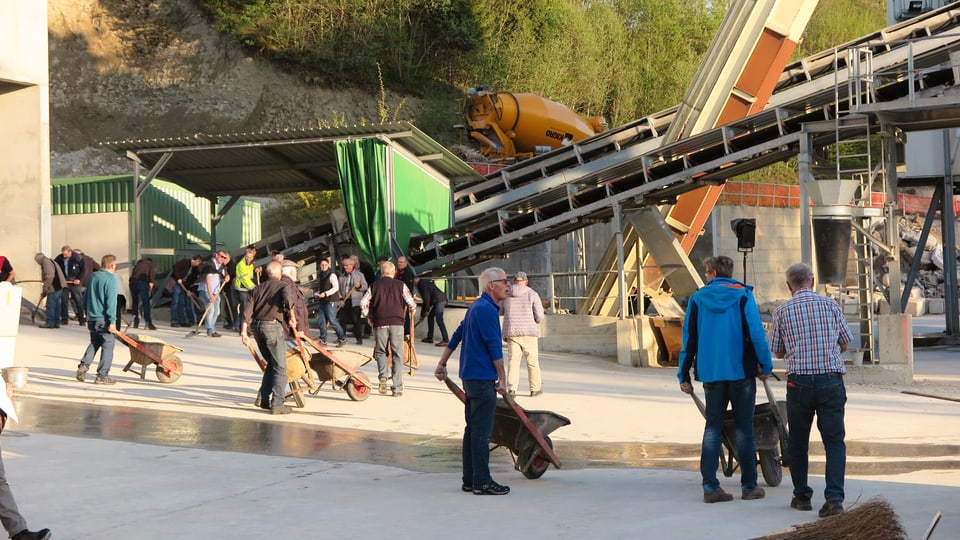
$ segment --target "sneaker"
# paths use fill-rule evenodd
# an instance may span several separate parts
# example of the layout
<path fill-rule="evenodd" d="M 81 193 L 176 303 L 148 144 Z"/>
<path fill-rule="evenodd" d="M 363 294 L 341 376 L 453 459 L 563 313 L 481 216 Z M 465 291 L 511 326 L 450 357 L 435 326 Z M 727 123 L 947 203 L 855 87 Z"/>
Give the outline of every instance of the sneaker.
<path fill-rule="evenodd" d="M 221 336 L 221 334 L 217 332 L 212 332 L 214 333 L 208 334 L 208 337 L 215 338 L 220 338 Z"/>
<path fill-rule="evenodd" d="M 425 338 L 420 341 L 423 343 L 432 343 L 434 338 L 430 337 L 429 338 Z"/>
<path fill-rule="evenodd" d="M 342 338 L 337 340 L 336 345 L 338 348 L 342 348 L 345 344 L 346 343 L 346 339 L 344 338 Z"/>
<path fill-rule="evenodd" d="M 39 328 L 48 329 L 53 329 L 58 328 L 61 326 L 59 325 L 50 325 L 45 323 L 40 325 L 39 324 Z"/>
<path fill-rule="evenodd" d="M 842 501 L 826 501 L 822 507 L 819 511 L 819 517 L 822 518 L 838 515 L 844 512 Z"/>
<path fill-rule="evenodd" d="M 516 397 L 516 392 L 513 390 L 509 390 L 508 393 L 510 396 L 511 397 Z"/>
<path fill-rule="evenodd" d="M 30 531 L 26 529 L 11 537 L 14 540 L 49 540 L 52 536 L 51 530 L 46 528 L 36 531 Z"/>
<path fill-rule="evenodd" d="M 402 397 L 403 394 L 402 391 L 396 390 L 392 392 L 392 397 Z"/>
<path fill-rule="evenodd" d="M 108 377 L 101 377 L 99 376 L 94 380 L 94 384 L 103 385 L 112 385 L 116 383 L 117 382 L 113 379 Z"/>
<path fill-rule="evenodd" d="M 157 330 L 157 327 L 151 323 L 147 323 L 146 328 L 147 329 L 152 331 Z"/>
<path fill-rule="evenodd" d="M 501 485 L 491 480 L 490 482 L 480 488 L 474 487 L 472 492 L 476 495 L 505 495 L 510 492 L 510 488 L 507 486 Z"/>
<path fill-rule="evenodd" d="M 742 500 L 756 500 L 765 498 L 765 493 L 764 489 L 760 487 L 757 487 L 752 490 L 744 490 L 742 493 Z"/>
<path fill-rule="evenodd" d="M 77 367 L 76 378 L 78 382 L 85 382 L 85 377 L 89 369 L 89 366 L 82 364 Z"/>
<path fill-rule="evenodd" d="M 473 488 L 472 484 L 463 483 L 461 487 L 461 491 L 467 493 L 471 493 L 473 492 Z"/>
<path fill-rule="evenodd" d="M 327 343 L 326 339 L 321 338 L 317 340 L 319 344 L 324 347 L 327 347 L 328 343 Z"/>
<path fill-rule="evenodd" d="M 790 504 L 791 508 L 803 511 L 812 511 L 811 499 L 808 497 L 803 497 L 795 495 L 792 500 Z"/>
<path fill-rule="evenodd" d="M 449 342 L 446 340 L 441 340 L 440 342 L 436 343 L 436 346 L 439 347 L 445 347 L 447 346 Z"/>
<path fill-rule="evenodd" d="M 385 395 L 387 392 L 387 379 L 385 378 L 380 378 L 379 381 L 379 386 L 378 390 L 381 395 Z"/>
<path fill-rule="evenodd" d="M 539 396 L 543 394 L 543 390 L 539 390 L 533 391 L 533 389 L 530 393 L 530 397 L 535 397 Z"/>
<path fill-rule="evenodd" d="M 290 414 L 293 412 L 293 408 L 291 406 L 283 405 L 283 406 L 271 409 L 271 415 L 281 415 Z"/>
<path fill-rule="evenodd" d="M 139 328 L 139 322 L 137 321 L 135 321 L 132 326 L 132 327 L 136 329 Z"/>
<path fill-rule="evenodd" d="M 173 328 L 177 328 L 185 326 L 178 322 L 171 322 L 170 325 Z"/>
<path fill-rule="evenodd" d="M 705 503 L 728 502 L 734 499 L 733 495 L 725 492 L 722 488 L 718 488 L 718 489 L 710 493 L 704 492 L 703 499 Z"/>

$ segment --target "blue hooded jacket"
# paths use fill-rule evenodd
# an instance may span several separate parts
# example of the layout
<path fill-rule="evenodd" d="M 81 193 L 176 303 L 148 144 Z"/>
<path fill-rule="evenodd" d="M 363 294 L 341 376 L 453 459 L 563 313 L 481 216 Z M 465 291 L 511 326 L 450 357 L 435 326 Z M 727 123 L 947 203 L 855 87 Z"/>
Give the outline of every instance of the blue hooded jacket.
<path fill-rule="evenodd" d="M 733 381 L 758 375 L 758 363 L 762 374 L 767 375 L 772 374 L 772 362 L 765 333 L 751 287 L 730 278 L 717 277 L 695 293 L 689 300 L 683 327 L 683 346 L 681 350 L 678 377 L 681 383 L 690 381 L 689 369 L 694 368 L 694 379 L 703 382 Z M 752 344 L 753 355 L 744 349 Z"/>

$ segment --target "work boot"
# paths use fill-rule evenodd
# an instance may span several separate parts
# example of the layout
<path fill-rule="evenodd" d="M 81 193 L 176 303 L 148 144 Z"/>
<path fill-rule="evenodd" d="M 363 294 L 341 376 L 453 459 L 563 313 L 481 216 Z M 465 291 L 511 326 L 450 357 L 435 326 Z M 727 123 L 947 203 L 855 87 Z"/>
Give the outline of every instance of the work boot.
<path fill-rule="evenodd" d="M 755 487 L 754 489 L 750 490 L 744 490 L 742 493 L 742 500 L 754 500 L 763 499 L 765 496 L 765 492 L 763 488 L 759 487 Z"/>
<path fill-rule="evenodd" d="M 823 518 L 840 514 L 844 511 L 842 501 L 826 501 L 822 507 L 819 511 L 819 517 Z"/>
<path fill-rule="evenodd" d="M 271 409 L 271 415 L 281 415 L 290 414 L 293 412 L 293 408 L 284 404 L 283 406 L 274 408 Z"/>
<path fill-rule="evenodd" d="M 380 378 L 379 381 L 379 386 L 378 390 L 381 395 L 385 395 L 387 392 L 387 379 L 385 378 Z"/>
<path fill-rule="evenodd" d="M 733 495 L 726 493 L 722 488 L 718 488 L 718 489 L 712 492 L 705 492 L 703 496 L 704 502 L 707 503 L 726 502 L 731 501 L 734 499 Z"/>
<path fill-rule="evenodd" d="M 88 372 L 89 366 L 82 364 L 77 367 L 76 378 L 78 382 L 85 382 L 85 376 Z"/>
<path fill-rule="evenodd" d="M 101 385 L 112 385 L 116 383 L 117 382 L 113 379 L 108 377 L 102 377 L 98 376 L 94 381 L 94 384 Z"/>
<path fill-rule="evenodd" d="M 812 511 L 811 499 L 808 497 L 797 496 L 795 495 L 792 500 L 790 506 L 795 509 L 803 511 Z"/>
<path fill-rule="evenodd" d="M 50 529 L 45 528 L 37 531 L 30 531 L 26 529 L 11 537 L 14 540 L 49 540 L 52 536 Z"/>

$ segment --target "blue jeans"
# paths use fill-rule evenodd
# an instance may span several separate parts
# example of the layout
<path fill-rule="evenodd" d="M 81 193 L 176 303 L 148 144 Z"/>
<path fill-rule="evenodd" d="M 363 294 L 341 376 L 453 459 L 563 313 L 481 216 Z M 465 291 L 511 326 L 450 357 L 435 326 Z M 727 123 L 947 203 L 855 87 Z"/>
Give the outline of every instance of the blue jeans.
<path fill-rule="evenodd" d="M 403 375 L 403 364 L 402 357 L 404 344 L 402 331 L 403 327 L 399 325 L 379 327 L 374 330 L 375 341 L 374 356 L 377 363 L 379 379 L 384 379 L 391 376 L 389 363 L 391 359 L 387 357 L 387 345 L 389 344 L 392 358 L 392 391 L 402 391 Z"/>
<path fill-rule="evenodd" d="M 207 315 L 203 322 L 208 336 L 213 334 L 216 332 L 215 325 L 220 313 L 220 298 L 218 294 L 212 302 L 213 304 L 207 312 Z M 204 311 L 211 303 L 205 285 L 201 285 L 199 289 L 199 295 L 203 303 Z"/>
<path fill-rule="evenodd" d="M 794 487 L 793 493 L 797 496 L 811 498 L 813 491 L 807 484 L 809 439 L 814 413 L 817 418 L 817 425 L 825 449 L 826 459 L 824 500 L 842 502 L 844 498 L 844 482 L 846 457 L 844 417 L 846 394 L 842 375 L 836 373 L 816 375 L 789 375 L 787 387 L 787 410 L 789 430 L 788 449 L 791 476 Z"/>
<path fill-rule="evenodd" d="M 427 318 L 427 339 L 432 339 L 434 335 L 434 324 L 435 320 L 441 336 L 443 341 L 448 341 L 448 334 L 443 317 L 446 302 L 439 302 L 434 305 Z"/>
<path fill-rule="evenodd" d="M 146 324 L 152 324 L 151 308 L 150 303 L 150 287 L 148 282 L 136 280 L 130 282 L 131 293 L 132 297 L 132 310 L 134 313 L 134 325 L 138 325 L 140 320 L 140 310 L 142 309 L 143 317 Z M 139 306 L 142 304 L 142 308 Z"/>
<path fill-rule="evenodd" d="M 286 372 L 286 344 L 283 327 L 278 322 L 267 322 L 253 321 L 251 325 L 253 335 L 267 366 L 264 372 L 259 392 L 261 403 L 272 403 L 272 408 L 277 409 L 283 407 L 286 392 L 285 388 L 288 383 Z"/>
<path fill-rule="evenodd" d="M 740 380 L 703 383 L 705 394 L 706 421 L 703 435 L 700 465 L 704 493 L 712 493 L 720 487 L 716 474 L 719 461 L 725 412 L 729 402 L 733 411 L 736 429 L 736 450 L 741 472 L 741 488 L 744 492 L 757 488 L 756 448 L 753 424 L 756 390 L 756 381 L 753 377 Z"/>
<path fill-rule="evenodd" d="M 185 324 L 193 320 L 188 317 L 187 309 L 190 303 L 190 301 L 183 289 L 179 284 L 175 284 L 171 293 L 171 324 Z"/>
<path fill-rule="evenodd" d="M 46 306 L 45 310 L 46 318 L 45 322 L 47 326 L 60 326 L 60 321 L 61 301 L 64 290 L 62 289 L 47 294 L 46 299 Z"/>
<path fill-rule="evenodd" d="M 497 398 L 495 381 L 479 380 L 462 380 L 466 397 L 465 406 L 465 427 L 462 445 L 462 463 L 463 471 L 462 480 L 463 484 L 479 487 L 483 486 L 492 481 L 489 469 L 489 443 L 493 428 Z"/>
<path fill-rule="evenodd" d="M 327 328 L 327 322 L 332 326 L 336 334 L 338 340 L 344 340 L 346 337 L 345 331 L 338 321 L 336 316 L 337 306 L 337 302 L 320 302 L 318 312 L 318 325 L 320 332 L 320 339 L 326 343 L 328 335 Z"/>
<path fill-rule="evenodd" d="M 109 324 L 103 320 L 89 320 L 87 324 L 90 334 L 90 342 L 82 358 L 80 364 L 89 368 L 98 350 L 102 351 L 97 370 L 97 377 L 104 378 L 108 376 L 112 363 L 114 352 L 115 340 L 115 336 L 109 332 Z"/>

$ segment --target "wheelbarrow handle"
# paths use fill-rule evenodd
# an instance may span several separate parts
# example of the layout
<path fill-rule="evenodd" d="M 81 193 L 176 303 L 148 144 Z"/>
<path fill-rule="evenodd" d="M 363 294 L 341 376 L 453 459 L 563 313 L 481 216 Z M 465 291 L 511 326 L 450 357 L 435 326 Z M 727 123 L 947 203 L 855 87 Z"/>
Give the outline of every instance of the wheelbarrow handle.
<path fill-rule="evenodd" d="M 696 393 L 695 390 L 689 394 L 693 400 L 698 409 L 705 419 L 706 417 L 706 408 L 704 403 Z"/>

